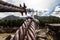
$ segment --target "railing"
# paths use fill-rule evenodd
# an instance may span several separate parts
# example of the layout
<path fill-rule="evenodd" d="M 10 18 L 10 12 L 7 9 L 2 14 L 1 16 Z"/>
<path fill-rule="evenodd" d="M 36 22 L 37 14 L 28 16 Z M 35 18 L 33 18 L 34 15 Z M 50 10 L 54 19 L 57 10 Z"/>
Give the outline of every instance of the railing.
<path fill-rule="evenodd" d="M 26 6 L 24 2 L 23 7 L 22 7 L 20 3 L 20 7 L 16 6 L 12 4 L 6 3 L 8 2 L 0 1 L 0 12 L 21 12 L 22 16 L 24 12 L 25 13 L 27 14 L 26 10 Z"/>

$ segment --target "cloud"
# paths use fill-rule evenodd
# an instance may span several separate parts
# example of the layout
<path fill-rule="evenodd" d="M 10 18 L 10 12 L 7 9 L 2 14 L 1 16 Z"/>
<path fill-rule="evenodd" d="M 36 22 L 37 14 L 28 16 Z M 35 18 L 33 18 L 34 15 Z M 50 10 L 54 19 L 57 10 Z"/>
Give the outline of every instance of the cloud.
<path fill-rule="evenodd" d="M 6 3 L 6 0 L 2 0 L 5 1 Z"/>
<path fill-rule="evenodd" d="M 55 9 L 56 5 L 60 4 L 60 0 L 52 0 L 54 1 L 50 0 L 3 0 L 5 1 L 13 4 L 19 6 L 19 4 L 27 3 L 26 4 L 28 8 L 33 8 L 35 10 L 41 10 L 45 11 L 43 10 L 48 9 L 48 11 L 46 13 L 44 12 L 40 15 L 45 16 L 54 15 L 52 14 L 56 15 L 53 13 L 52 13 Z M 9 15 L 21 16 L 21 14 L 19 15 L 19 13 L 15 13 L 14 15 L 14 11 L 13 13 L 7 13 L 5 14 Z M 56 8 L 56 10 L 57 10 L 57 9 Z M 59 16 L 59 15 L 58 14 L 58 16 Z"/>
<path fill-rule="evenodd" d="M 60 17 L 60 13 L 53 12 L 53 14 L 50 14 L 53 16 Z"/>
<path fill-rule="evenodd" d="M 3 13 L 0 13 L 0 17 L 2 18 L 6 16 L 8 16 Z"/>
<path fill-rule="evenodd" d="M 60 11 L 60 6 L 57 6 L 55 9 L 55 11 Z"/>
<path fill-rule="evenodd" d="M 23 6 L 23 3 L 27 3 L 26 4 L 28 8 L 32 8 L 36 10 L 49 9 L 53 7 L 54 6 L 59 3 L 59 0 L 52 0 L 54 1 L 50 0 L 5 0 L 3 1 L 9 2 L 15 5 L 19 6 L 19 4 L 22 4 Z"/>
<path fill-rule="evenodd" d="M 56 1 L 56 0 L 51 1 L 53 0 L 26 0 L 25 2 L 28 7 L 31 8 L 35 9 L 36 10 L 48 9 L 52 7 L 51 5 L 55 5 Z"/>
<path fill-rule="evenodd" d="M 46 16 L 49 12 L 49 10 L 47 9 L 43 10 L 42 9 L 39 13 L 40 16 Z"/>
<path fill-rule="evenodd" d="M 60 17 L 60 6 L 58 6 L 54 9 L 56 10 L 51 14 L 53 16 Z"/>

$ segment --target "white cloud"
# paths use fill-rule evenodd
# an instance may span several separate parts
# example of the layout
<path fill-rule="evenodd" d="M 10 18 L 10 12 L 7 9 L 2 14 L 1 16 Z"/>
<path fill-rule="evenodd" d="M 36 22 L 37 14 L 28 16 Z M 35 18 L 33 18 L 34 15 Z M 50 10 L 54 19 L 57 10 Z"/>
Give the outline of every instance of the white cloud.
<path fill-rule="evenodd" d="M 50 14 L 53 16 L 60 17 L 60 13 L 53 12 L 53 14 Z"/>
<path fill-rule="evenodd" d="M 54 1 L 50 0 L 5 0 L 3 1 L 9 2 L 15 5 L 19 6 L 19 4 L 22 4 L 23 6 L 23 3 L 27 3 L 26 4 L 28 8 L 32 8 L 36 10 L 48 9 L 57 4 L 57 0 L 52 0 Z"/>
<path fill-rule="evenodd" d="M 57 6 L 55 10 L 56 11 L 60 11 L 60 7 L 59 9 L 60 6 Z"/>
<path fill-rule="evenodd" d="M 28 7 L 28 8 L 32 8 L 36 10 L 48 9 L 48 8 L 52 7 L 51 4 L 54 5 L 54 4 L 56 0 L 51 1 L 53 0 L 26 0 L 25 2 Z M 24 1 L 25 0 L 23 0 L 23 1 Z"/>
<path fill-rule="evenodd" d="M 2 18 L 6 16 L 8 16 L 3 13 L 0 13 L 0 17 Z"/>
<path fill-rule="evenodd" d="M 58 5 L 55 10 L 51 15 L 53 16 L 60 17 L 60 9 Z"/>
<path fill-rule="evenodd" d="M 50 0 L 5 0 L 3 1 L 9 2 L 15 5 L 19 6 L 19 4 L 27 3 L 26 4 L 28 8 L 33 8 L 35 10 L 43 10 L 43 11 L 46 9 L 52 10 L 50 9 L 54 7 L 53 6 L 57 5 L 58 4 L 58 0 L 52 0 L 54 1 Z M 7 13 L 5 14 L 9 15 L 21 16 L 21 14 L 19 15 L 19 13 L 14 13 L 16 14 L 12 13 Z M 43 14 L 40 15 L 44 16 L 47 15 L 48 12 L 49 14 L 48 10 L 46 13 L 44 11 Z M 59 1 L 59 3 L 60 3 L 60 2 Z M 29 14 L 28 13 L 28 15 L 29 15 Z"/>
<path fill-rule="evenodd" d="M 40 16 L 46 16 L 49 12 L 49 10 L 47 9 L 43 10 L 40 11 Z"/>
<path fill-rule="evenodd" d="M 2 0 L 5 1 L 6 3 L 6 0 Z"/>

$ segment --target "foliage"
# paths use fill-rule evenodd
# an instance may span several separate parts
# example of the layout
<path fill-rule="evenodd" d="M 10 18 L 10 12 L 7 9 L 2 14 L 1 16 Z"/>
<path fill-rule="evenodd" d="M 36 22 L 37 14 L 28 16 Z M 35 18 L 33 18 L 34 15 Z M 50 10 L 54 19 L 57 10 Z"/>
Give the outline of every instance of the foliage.
<path fill-rule="evenodd" d="M 53 23 L 51 24 L 56 23 L 58 23 L 56 24 L 60 23 L 60 18 L 59 17 L 51 16 L 44 16 L 40 17 L 42 16 L 37 16 L 35 15 L 34 17 L 39 20 L 39 25 L 41 26 L 45 26 L 46 24 Z"/>
<path fill-rule="evenodd" d="M 22 19 L 19 19 L 15 20 L 0 20 L 0 26 L 8 27 L 6 26 L 15 27 L 13 26 L 18 27 L 22 25 L 20 24 L 22 24 L 24 20 Z"/>
<path fill-rule="evenodd" d="M 41 26 L 45 26 L 46 23 L 60 23 L 60 18 L 52 16 L 47 17 L 43 17 L 35 16 L 35 19 L 36 17 L 39 21 L 39 25 Z M 16 27 L 20 27 L 24 21 L 24 19 L 19 19 L 15 20 L 0 20 L 0 26 L 1 26 L 8 27 L 6 26 L 13 27 L 11 26 Z"/>

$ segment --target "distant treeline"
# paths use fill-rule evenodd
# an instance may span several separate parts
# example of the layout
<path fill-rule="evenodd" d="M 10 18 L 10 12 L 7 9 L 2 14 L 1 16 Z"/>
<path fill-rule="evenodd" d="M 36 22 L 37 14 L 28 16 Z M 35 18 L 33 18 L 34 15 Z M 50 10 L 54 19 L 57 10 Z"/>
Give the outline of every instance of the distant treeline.
<path fill-rule="evenodd" d="M 41 26 L 45 26 L 46 23 L 60 23 L 60 18 L 52 16 L 48 17 L 43 17 L 35 16 L 35 19 L 36 17 L 39 21 L 39 25 Z M 24 21 L 24 19 L 19 19 L 15 20 L 0 20 L 0 26 L 1 26 L 8 27 L 6 26 L 13 27 L 11 26 L 16 27 L 20 27 Z"/>
<path fill-rule="evenodd" d="M 53 17 L 50 17 L 46 18 L 40 19 L 39 18 L 40 22 L 49 23 L 60 23 L 60 18 Z"/>
<path fill-rule="evenodd" d="M 12 27 L 17 27 L 21 26 L 24 21 L 23 19 L 19 19 L 15 20 L 0 20 L 0 26 L 7 27 L 7 26 Z"/>
<path fill-rule="evenodd" d="M 59 17 L 51 16 L 48 17 L 44 16 L 46 17 L 42 16 L 44 17 L 35 16 L 35 19 L 36 17 L 39 21 L 39 25 L 44 26 L 46 25 L 44 24 L 55 23 L 60 23 L 60 18 Z"/>

